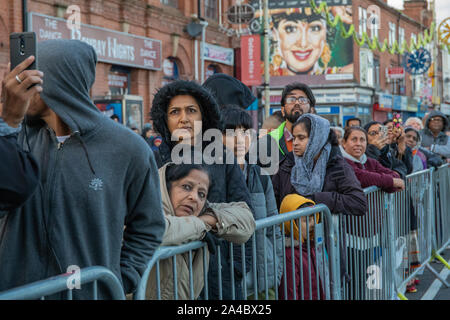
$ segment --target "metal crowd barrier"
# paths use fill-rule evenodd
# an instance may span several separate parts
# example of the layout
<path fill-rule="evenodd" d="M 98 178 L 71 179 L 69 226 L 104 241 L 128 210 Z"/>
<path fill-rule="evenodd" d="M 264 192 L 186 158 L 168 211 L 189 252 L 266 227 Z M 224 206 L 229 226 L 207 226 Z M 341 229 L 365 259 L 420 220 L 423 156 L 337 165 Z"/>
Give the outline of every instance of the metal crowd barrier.
<path fill-rule="evenodd" d="M 45 296 L 51 299 L 58 299 L 73 300 L 73 289 L 76 296 L 80 291 L 85 294 L 89 294 L 89 299 L 94 300 L 99 300 L 98 288 L 99 284 L 105 286 L 109 294 L 109 297 L 100 297 L 102 299 L 125 300 L 123 288 L 119 280 L 109 269 L 103 267 L 95 266 L 81 269 L 79 275 L 75 274 L 64 274 L 28 284 L 23 286 L 0 292 L 0 300 L 45 300 Z M 76 285 L 80 285 L 80 290 L 76 289 Z M 88 290 L 87 285 L 93 290 Z"/>
<path fill-rule="evenodd" d="M 365 216 L 338 215 L 339 229 L 339 234 L 342 242 L 341 253 L 345 260 L 345 273 L 349 276 L 342 281 L 343 300 L 383 300 L 390 299 L 395 293 L 394 289 L 390 280 L 392 271 L 390 263 L 391 250 L 388 223 L 389 211 L 388 200 L 385 193 L 376 187 L 369 187 L 364 190 L 368 201 L 368 210 Z"/>
<path fill-rule="evenodd" d="M 332 215 L 327 207 L 322 204 L 267 218 L 256 221 L 256 231 L 247 243 L 237 246 L 230 243 L 228 247 L 229 261 L 223 261 L 231 266 L 229 277 L 231 283 L 232 299 L 236 299 L 236 294 L 242 294 L 243 299 L 289 299 L 380 300 L 407 299 L 404 295 L 407 283 L 426 268 L 448 287 L 448 283 L 429 265 L 433 259 L 439 259 L 446 267 L 450 267 L 440 254 L 450 243 L 450 166 L 447 164 L 435 170 L 433 168 L 409 175 L 406 179 L 406 190 L 388 194 L 373 186 L 364 190 L 368 200 L 368 213 L 364 216 Z M 160 263 L 171 261 L 172 292 L 168 298 L 178 300 L 180 292 L 192 299 L 209 299 L 208 276 L 209 257 L 207 243 L 196 241 L 178 246 L 159 248 L 149 262 L 132 299 L 168 299 L 161 295 Z M 74 274 L 65 274 L 5 291 L 0 293 L 0 299 L 41 299 L 58 297 L 68 299 L 77 298 L 79 293 L 68 288 L 68 282 Z M 125 299 L 124 293 L 119 280 L 111 271 L 103 267 L 81 268 L 79 281 L 84 290 L 92 288 L 92 299 L 99 299 L 98 285 L 106 285 L 113 299 Z M 178 276 L 177 259 L 184 259 L 189 267 L 187 283 L 180 282 Z M 242 262 L 242 279 L 237 279 L 233 264 L 237 251 Z M 218 297 L 222 300 L 222 268 L 218 267 Z M 200 275 L 193 272 L 193 255 L 200 258 Z M 200 295 L 194 294 L 194 282 L 200 280 L 204 289 Z M 216 246 L 217 265 L 222 266 L 223 252 Z M 154 275 L 155 283 L 154 292 L 149 291 L 149 281 Z M 265 237 L 268 232 L 271 236 L 268 244 Z M 266 247 L 270 243 L 272 251 L 267 253 Z M 268 260 L 274 261 L 273 265 L 269 266 Z M 246 256 L 249 247 L 251 256 Z M 269 277 L 270 272 L 276 276 Z"/>
<path fill-rule="evenodd" d="M 339 232 L 341 244 L 341 255 L 345 257 L 345 271 L 349 276 L 349 280 L 343 281 L 342 290 L 342 296 L 344 300 L 381 300 L 407 299 L 404 295 L 408 283 L 427 268 L 448 287 L 448 285 L 429 264 L 432 259 L 437 258 L 449 268 L 448 263 L 438 254 L 450 244 L 450 212 L 448 200 L 450 179 L 450 168 L 448 164 L 434 170 L 433 168 L 408 175 L 405 182 L 405 191 L 388 194 L 375 187 L 369 187 L 364 190 L 368 200 L 368 211 L 365 216 L 359 217 L 340 215 L 335 219 Z"/>
<path fill-rule="evenodd" d="M 243 299 L 282 299 L 286 297 L 292 299 L 340 299 L 339 258 L 338 238 L 329 209 L 324 204 L 262 219 L 256 221 L 256 231 L 247 243 L 239 246 L 241 251 L 242 261 L 252 260 L 248 269 L 244 262 L 242 279 L 238 281 L 241 285 Z M 172 284 L 173 294 L 169 298 L 178 299 L 178 289 L 180 285 L 176 274 L 180 271 L 175 268 L 177 259 L 183 259 L 188 253 L 189 269 L 189 285 L 190 299 L 198 299 L 194 295 L 194 272 L 192 268 L 192 256 L 196 250 L 203 250 L 203 270 L 207 269 L 208 260 L 206 256 L 207 245 L 203 242 L 196 241 L 191 243 L 170 247 L 162 247 L 158 249 L 153 257 L 149 262 L 136 291 L 133 298 L 137 300 L 142 300 L 151 297 L 155 299 L 161 299 L 160 284 L 160 272 L 159 263 L 166 259 L 170 259 L 173 272 Z M 294 230 L 294 221 L 299 227 L 303 218 L 308 231 L 311 223 L 309 217 L 316 219 L 312 228 L 314 232 L 305 234 L 305 243 L 286 247 L 287 243 L 295 243 L 294 231 L 287 237 L 285 222 L 289 225 L 290 230 Z M 234 285 L 235 272 L 233 259 L 234 245 L 230 244 L 231 285 L 234 300 L 236 289 Z M 257 240 L 258 234 L 265 236 L 265 232 L 271 232 L 271 253 L 266 252 L 266 242 Z M 203 280 L 205 291 L 201 299 L 208 299 L 208 277 L 203 272 Z M 220 283 L 223 275 L 219 267 L 218 273 L 219 293 L 219 299 L 222 299 Z M 278 229 L 280 231 L 282 247 L 281 256 L 276 237 Z M 281 268 L 284 276 L 288 271 L 291 276 L 282 278 L 281 290 L 278 274 Z M 149 281 L 156 281 L 155 292 L 148 292 Z M 303 264 L 296 266 L 294 257 L 301 257 L 305 257 Z M 222 257 L 218 248 L 216 248 L 218 265 L 220 266 Z M 246 256 L 245 246 L 251 245 L 251 257 Z M 264 254 L 262 259 L 257 253 L 258 244 Z M 298 228 L 299 240 L 303 238 L 302 228 Z M 268 266 L 269 254 L 274 262 L 272 266 Z M 275 276 L 268 279 L 269 267 Z M 292 295 L 288 294 L 288 288 L 292 289 Z M 316 295 L 311 294 L 315 287 Z M 285 263 L 291 257 L 291 263 Z"/>

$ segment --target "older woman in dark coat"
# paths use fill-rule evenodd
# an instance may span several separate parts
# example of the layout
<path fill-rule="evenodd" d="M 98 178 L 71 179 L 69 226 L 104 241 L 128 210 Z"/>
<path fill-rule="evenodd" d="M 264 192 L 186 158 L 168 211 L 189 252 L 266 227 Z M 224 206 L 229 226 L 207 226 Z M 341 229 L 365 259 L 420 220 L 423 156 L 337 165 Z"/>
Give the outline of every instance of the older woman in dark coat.
<path fill-rule="evenodd" d="M 349 164 L 342 157 L 335 134 L 330 128 L 328 120 L 312 114 L 305 114 L 299 118 L 293 127 L 294 140 L 293 145 L 293 152 L 289 153 L 281 163 L 278 173 L 273 178 L 273 185 L 278 207 L 285 196 L 289 194 L 296 193 L 312 200 L 317 204 L 326 204 L 331 212 L 360 216 L 366 213 L 367 201 L 361 186 Z"/>
<path fill-rule="evenodd" d="M 227 158 L 227 163 L 220 164 L 220 160 L 214 150 L 210 153 L 204 150 L 212 143 L 218 144 L 225 155 L 225 148 L 222 144 L 222 138 L 219 108 L 215 99 L 208 90 L 192 81 L 179 81 L 167 84 L 158 91 L 154 98 L 151 111 L 151 117 L 156 130 L 162 135 L 163 142 L 154 156 L 159 168 L 168 162 L 178 162 L 171 157 L 182 155 L 182 160 L 193 161 L 199 146 L 202 153 L 202 162 L 206 160 L 205 156 L 211 157 L 207 160 L 218 160 L 217 163 L 208 164 L 204 165 L 210 173 L 212 183 L 208 196 L 208 201 L 212 203 L 246 202 L 253 212 L 250 195 L 242 172 L 234 157 Z M 212 235 L 211 239 L 220 243 L 222 279 L 222 299 L 232 299 L 231 285 L 229 244 L 223 240 L 215 239 Z M 216 254 L 212 253 L 208 275 L 208 287 L 209 299 L 216 299 L 220 298 L 219 291 L 218 275 L 219 269 Z M 234 245 L 234 279 L 237 299 L 242 299 L 241 281 L 243 269 L 241 251 L 240 247 Z M 219 141 L 195 143 L 202 140 L 202 135 L 209 129 L 217 129 Z M 251 256 L 249 252 L 246 256 L 246 271 L 251 269 Z M 184 152 L 191 153 L 186 158 Z M 183 151 L 173 152 L 175 148 Z"/>

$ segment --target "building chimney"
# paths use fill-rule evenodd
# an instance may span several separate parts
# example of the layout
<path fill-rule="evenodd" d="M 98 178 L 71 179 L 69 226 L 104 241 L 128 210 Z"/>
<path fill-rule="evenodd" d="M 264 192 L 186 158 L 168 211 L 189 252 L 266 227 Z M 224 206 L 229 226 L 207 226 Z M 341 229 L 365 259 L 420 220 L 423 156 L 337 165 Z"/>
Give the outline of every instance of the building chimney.
<path fill-rule="evenodd" d="M 426 27 L 430 27 L 432 20 L 432 12 L 427 9 L 427 0 L 404 0 L 404 8 L 403 13 L 414 20 L 426 26 Z"/>

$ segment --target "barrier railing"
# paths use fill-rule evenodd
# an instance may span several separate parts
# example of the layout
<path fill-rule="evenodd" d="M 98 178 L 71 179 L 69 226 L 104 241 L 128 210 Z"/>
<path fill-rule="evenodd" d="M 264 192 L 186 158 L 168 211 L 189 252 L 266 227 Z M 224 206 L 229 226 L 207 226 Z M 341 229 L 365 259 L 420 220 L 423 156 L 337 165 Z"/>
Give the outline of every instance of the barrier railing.
<path fill-rule="evenodd" d="M 369 187 L 364 190 L 368 201 L 368 210 L 366 215 L 360 216 L 339 215 L 339 232 L 341 239 L 344 252 L 340 253 L 345 257 L 345 270 L 349 276 L 348 281 L 343 281 L 343 300 L 390 299 L 394 293 L 394 289 L 390 280 L 392 271 L 391 264 L 391 253 L 389 229 L 387 227 L 389 214 L 388 201 L 386 194 L 376 187 Z"/>
<path fill-rule="evenodd" d="M 80 270 L 79 277 L 74 278 L 74 274 L 66 274 L 35 282 L 19 287 L 11 289 L 6 291 L 0 292 L 0 300 L 34 300 L 38 299 L 45 300 L 45 296 L 51 299 L 59 299 L 72 300 L 75 288 L 69 289 L 70 285 L 79 285 L 80 290 L 75 291 L 76 295 L 83 294 L 82 298 L 93 300 L 103 299 L 124 300 L 125 297 L 122 285 L 118 279 L 109 269 L 102 267 L 94 266 Z M 100 296 L 98 288 L 99 283 L 107 288 L 102 288 L 102 294 L 107 290 L 108 297 Z M 84 287 L 92 285 L 91 290 Z M 76 282 L 74 284 L 72 280 Z"/>
<path fill-rule="evenodd" d="M 437 258 L 449 268 L 448 263 L 438 254 L 450 244 L 450 223 L 448 201 L 450 172 L 448 164 L 435 170 L 433 168 L 408 175 L 405 182 L 405 191 L 388 194 L 375 187 L 371 187 L 364 190 L 368 200 L 368 211 L 366 215 L 361 217 L 356 217 L 340 215 L 338 221 L 339 233 L 344 251 L 340 254 L 346 256 L 345 271 L 350 275 L 350 281 L 343 281 L 343 300 L 370 300 L 406 298 L 404 294 L 408 283 L 427 268 L 440 280 L 447 286 L 448 285 L 429 264 L 432 259 Z"/>
<path fill-rule="evenodd" d="M 226 252 L 216 245 L 217 254 L 213 256 L 219 267 L 217 271 L 218 299 L 222 299 L 223 289 L 222 282 L 225 275 L 230 280 L 232 299 L 241 296 L 245 299 L 310 299 L 379 300 L 406 299 L 404 292 L 409 281 L 426 268 L 448 287 L 448 283 L 429 265 L 433 259 L 439 259 L 446 267 L 450 267 L 440 254 L 450 243 L 450 211 L 449 206 L 450 182 L 450 166 L 446 164 L 436 170 L 430 169 L 408 175 L 406 181 L 406 190 L 388 195 L 375 187 L 364 189 L 368 202 L 368 213 L 363 217 L 332 215 L 326 206 L 321 204 L 256 221 L 256 231 L 246 244 L 236 245 L 229 243 Z M 208 276 L 210 257 L 207 244 L 201 240 L 178 246 L 159 248 L 149 262 L 133 298 L 139 300 L 148 298 L 155 299 L 210 299 L 211 291 Z M 68 281 L 74 274 L 66 274 L 5 291 L 0 293 L 0 299 L 51 299 L 87 297 L 80 292 L 68 289 Z M 112 272 L 102 267 L 90 267 L 81 270 L 79 280 L 84 290 L 92 284 L 92 293 L 87 299 L 105 298 L 99 297 L 98 282 L 107 287 L 112 299 L 125 299 L 121 283 Z M 173 286 L 161 287 L 160 264 L 171 260 L 170 269 L 165 265 L 163 269 L 169 271 Z M 234 269 L 237 252 L 241 263 L 241 275 Z M 188 271 L 183 273 L 178 269 L 177 261 L 185 262 Z M 227 275 L 221 271 L 224 264 L 232 267 Z M 154 276 L 154 287 L 149 286 L 148 281 Z M 350 281 L 341 274 L 349 274 Z"/>
<path fill-rule="evenodd" d="M 251 256 L 247 256 L 246 244 L 239 245 L 243 266 L 242 279 L 238 279 L 234 270 L 235 245 L 231 244 L 229 248 L 230 253 L 231 277 L 231 290 L 235 299 L 236 287 L 242 287 L 242 295 L 244 299 L 279 299 L 280 295 L 289 299 L 307 298 L 312 299 L 340 299 L 339 259 L 338 250 L 338 239 L 329 209 L 323 204 L 263 219 L 256 220 L 256 231 L 247 244 L 247 248 L 251 244 Z M 192 262 L 191 258 L 196 250 L 203 249 L 203 268 L 198 276 L 203 277 L 205 290 L 202 298 L 207 299 L 210 292 L 206 275 L 203 271 L 207 269 L 206 243 L 198 241 L 192 243 L 171 247 L 163 247 L 157 250 L 154 256 L 149 262 L 133 298 L 138 300 L 149 298 L 159 299 L 163 296 L 178 300 L 178 286 L 183 285 L 176 276 L 181 272 L 175 267 L 177 259 L 183 259 L 183 255 L 188 254 L 188 261 Z M 172 285 L 164 289 L 170 288 L 171 294 L 161 292 L 160 281 L 161 281 L 159 263 L 164 263 L 164 259 L 170 260 L 173 271 Z M 191 262 L 188 266 L 189 277 L 184 285 L 188 287 L 191 299 L 197 298 L 194 294 L 194 272 Z M 217 262 L 220 267 L 223 258 L 221 252 L 217 246 Z M 262 240 L 269 231 L 271 235 L 271 241 L 257 241 L 258 234 Z M 219 266 L 218 275 L 218 284 L 222 283 L 221 279 L 223 275 Z M 303 263 L 295 266 L 295 258 L 302 259 Z M 281 274 L 288 275 L 281 279 L 281 286 L 279 290 Z M 223 288 L 219 286 L 219 300 Z M 286 229 L 295 231 L 288 233 Z M 268 245 L 271 250 L 266 250 Z M 277 236 L 277 230 L 281 232 Z M 305 238 L 305 242 L 299 240 Z"/>

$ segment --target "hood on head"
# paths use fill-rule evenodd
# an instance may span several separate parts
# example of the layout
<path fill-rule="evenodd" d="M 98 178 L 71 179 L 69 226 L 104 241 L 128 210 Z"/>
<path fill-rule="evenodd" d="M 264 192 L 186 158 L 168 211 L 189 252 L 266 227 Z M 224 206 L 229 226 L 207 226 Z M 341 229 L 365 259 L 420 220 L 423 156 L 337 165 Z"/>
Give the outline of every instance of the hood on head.
<path fill-rule="evenodd" d="M 426 120 L 425 124 L 425 128 L 429 129 L 429 122 L 432 117 L 439 116 L 443 118 L 444 120 L 444 126 L 442 130 L 444 133 L 447 127 L 448 129 L 449 124 L 448 119 L 445 114 L 439 111 L 435 110 L 434 110 L 432 111 L 431 111 Z"/>
<path fill-rule="evenodd" d="M 68 125 L 72 132 L 79 131 L 81 135 L 85 134 L 98 126 L 98 122 L 103 116 L 93 103 L 90 97 L 89 92 L 95 80 L 95 75 L 97 59 L 96 53 L 93 47 L 81 41 L 75 40 L 65 40 L 60 39 L 44 41 L 39 43 L 37 57 L 38 55 L 39 70 L 44 73 L 43 84 L 43 91 L 39 94 L 46 105 L 50 108 Z"/>
<path fill-rule="evenodd" d="M 315 202 L 310 199 L 304 197 L 297 194 L 289 194 L 284 197 L 280 206 L 280 214 L 295 211 L 301 208 L 308 206 L 314 206 Z M 297 224 L 297 220 L 293 220 L 293 232 L 295 240 L 299 240 L 299 228 Z M 287 236 L 289 236 L 291 232 L 290 221 L 286 221 L 284 224 Z M 303 237 L 306 235 L 302 235 Z"/>
<path fill-rule="evenodd" d="M 189 95 L 195 98 L 198 103 L 199 103 L 202 115 L 202 131 L 204 132 L 212 128 L 221 130 L 220 113 L 216 100 L 209 91 L 193 81 L 177 80 L 179 81 L 172 82 L 160 88 L 154 97 L 150 114 L 157 132 L 161 134 L 164 142 L 172 148 L 174 144 L 171 140 L 171 136 L 167 122 L 167 109 L 172 98 L 181 95 Z"/>
<path fill-rule="evenodd" d="M 204 82 L 202 86 L 210 90 L 216 99 L 219 106 L 220 107 L 227 105 L 237 105 L 244 109 L 246 109 L 252 105 L 256 101 L 256 97 L 252 93 L 250 89 L 243 83 L 237 79 L 231 76 L 222 73 L 218 73 L 211 76 Z"/>
<path fill-rule="evenodd" d="M 322 149 L 328 141 L 330 134 L 330 124 L 328 120 L 324 118 L 317 115 L 311 114 L 304 114 L 296 121 L 299 122 L 301 118 L 306 118 L 310 119 L 311 123 L 311 130 L 309 134 L 309 139 L 303 158 L 306 163 L 310 163 Z"/>

